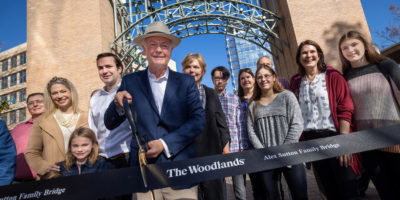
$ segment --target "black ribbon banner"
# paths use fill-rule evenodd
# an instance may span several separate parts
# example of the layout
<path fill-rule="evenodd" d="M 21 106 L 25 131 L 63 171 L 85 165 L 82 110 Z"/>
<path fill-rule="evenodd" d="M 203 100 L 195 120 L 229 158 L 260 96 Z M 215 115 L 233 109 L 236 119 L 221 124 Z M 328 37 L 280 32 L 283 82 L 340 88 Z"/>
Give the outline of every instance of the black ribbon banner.
<path fill-rule="evenodd" d="M 146 169 L 148 188 L 144 189 L 139 167 L 110 170 L 103 172 L 31 182 L 0 187 L 0 200 L 35 199 L 94 199 L 138 192 L 142 192 L 149 189 L 153 189 L 183 185 L 195 184 L 199 182 L 241 174 L 256 172 L 278 168 L 289 165 L 292 165 L 334 157 L 341 155 L 366 151 L 400 144 L 400 124 L 396 125 L 377 129 L 368 130 L 342 135 L 296 143 L 261 149 L 244 151 L 244 152 L 198 158 L 155 165 L 150 164 Z"/>

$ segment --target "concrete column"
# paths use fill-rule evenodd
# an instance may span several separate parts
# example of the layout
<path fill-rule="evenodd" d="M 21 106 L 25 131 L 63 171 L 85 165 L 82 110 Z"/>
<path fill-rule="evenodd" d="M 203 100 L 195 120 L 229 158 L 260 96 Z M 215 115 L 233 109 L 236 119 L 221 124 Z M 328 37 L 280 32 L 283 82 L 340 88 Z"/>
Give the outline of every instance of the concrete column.
<path fill-rule="evenodd" d="M 27 93 L 38 92 L 44 92 L 46 84 L 53 76 L 59 76 L 67 78 L 74 84 L 78 91 L 81 110 L 88 110 L 89 100 L 92 91 L 103 86 L 97 74 L 96 59 L 97 54 L 110 51 L 110 45 L 114 40 L 114 29 L 112 1 L 106 0 L 65 0 L 61 1 L 47 0 L 28 0 L 27 6 Z"/>

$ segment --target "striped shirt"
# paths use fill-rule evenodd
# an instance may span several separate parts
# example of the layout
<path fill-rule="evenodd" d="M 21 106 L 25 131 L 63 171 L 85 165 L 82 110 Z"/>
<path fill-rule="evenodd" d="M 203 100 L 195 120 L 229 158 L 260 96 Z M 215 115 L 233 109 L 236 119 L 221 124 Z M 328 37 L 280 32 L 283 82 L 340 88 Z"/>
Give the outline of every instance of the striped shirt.
<path fill-rule="evenodd" d="M 358 131 L 369 129 L 382 127 L 400 123 L 400 110 L 394 98 L 388 81 L 381 72 L 376 64 L 371 64 L 356 68 L 352 68 L 345 74 L 354 104 L 354 119 L 355 125 Z M 400 145 L 387 148 L 383 150 L 396 153 L 400 153 Z"/>

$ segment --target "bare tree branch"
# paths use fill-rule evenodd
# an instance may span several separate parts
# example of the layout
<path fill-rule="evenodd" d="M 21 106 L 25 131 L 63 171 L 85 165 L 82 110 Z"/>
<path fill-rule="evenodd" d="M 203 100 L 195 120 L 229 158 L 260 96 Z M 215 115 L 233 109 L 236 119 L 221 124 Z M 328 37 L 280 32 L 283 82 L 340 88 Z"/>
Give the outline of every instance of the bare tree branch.
<path fill-rule="evenodd" d="M 396 7 L 396 6 L 392 4 L 389 9 L 394 18 L 392 20 L 390 24 L 383 30 L 374 30 L 375 33 L 380 37 L 386 40 L 387 43 L 389 43 L 387 46 L 400 42 L 400 7 Z M 383 49 L 386 45 L 382 45 Z"/>

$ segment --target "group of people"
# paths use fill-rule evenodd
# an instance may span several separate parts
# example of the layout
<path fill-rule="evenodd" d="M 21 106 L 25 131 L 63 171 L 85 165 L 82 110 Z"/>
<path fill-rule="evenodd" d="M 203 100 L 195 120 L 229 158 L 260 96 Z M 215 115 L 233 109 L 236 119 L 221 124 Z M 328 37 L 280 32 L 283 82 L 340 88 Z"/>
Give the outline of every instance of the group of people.
<path fill-rule="evenodd" d="M 133 42 L 142 48 L 148 63 L 147 69 L 121 77 L 123 66 L 118 57 L 111 53 L 98 54 L 96 61 L 99 77 L 105 86 L 91 95 L 89 112 L 80 109 L 76 88 L 67 78 L 55 77 L 48 82 L 44 93 L 32 93 L 27 98 L 28 110 L 33 118 L 16 126 L 10 135 L 4 123 L 0 122 L 0 152 L 8 151 L 0 157 L 10 161 L 0 164 L 9 176 L 0 175 L 0 185 L 64 176 L 68 176 L 139 165 L 137 141 L 133 136 L 123 110 L 123 100 L 127 99 L 137 116 L 136 124 L 140 142 L 145 144 L 148 163 L 163 163 L 210 155 L 232 153 L 252 149 L 258 149 L 326 137 L 400 123 L 400 106 L 397 98 L 400 85 L 400 68 L 392 61 L 380 55 L 359 32 L 351 31 L 342 36 L 339 42 L 339 54 L 342 64 L 343 74 L 325 64 L 323 51 L 315 41 L 307 40 L 300 43 L 296 56 L 298 72 L 289 82 L 283 77 L 278 77 L 272 66 L 271 58 L 263 56 L 258 60 L 255 74 L 248 68 L 239 70 L 238 83 L 238 95 L 231 94 L 226 89 L 230 74 L 228 69 L 222 66 L 215 67 L 211 72 L 214 89 L 200 83 L 206 72 L 206 62 L 201 54 L 188 54 L 182 62 L 182 74 L 171 70 L 167 67 L 172 51 L 180 42 L 179 38 L 171 34 L 167 26 L 161 22 L 153 22 L 146 29 L 144 34 L 135 38 Z M 360 195 L 358 176 L 362 175 L 370 177 L 382 199 L 400 199 L 400 145 L 392 147 L 312 162 L 312 166 L 321 194 L 327 199 L 358 199 Z M 283 174 L 293 199 L 308 199 L 305 164 L 298 164 L 249 174 L 253 190 L 253 199 L 282 199 L 281 178 Z M 135 195 L 139 199 L 227 199 L 225 179 L 217 179 L 197 184 L 163 188 Z M 246 199 L 246 174 L 232 177 L 235 199 Z M 132 199 L 131 195 L 122 195 L 116 199 Z M 16 160 L 15 176 L 12 168 Z"/>

